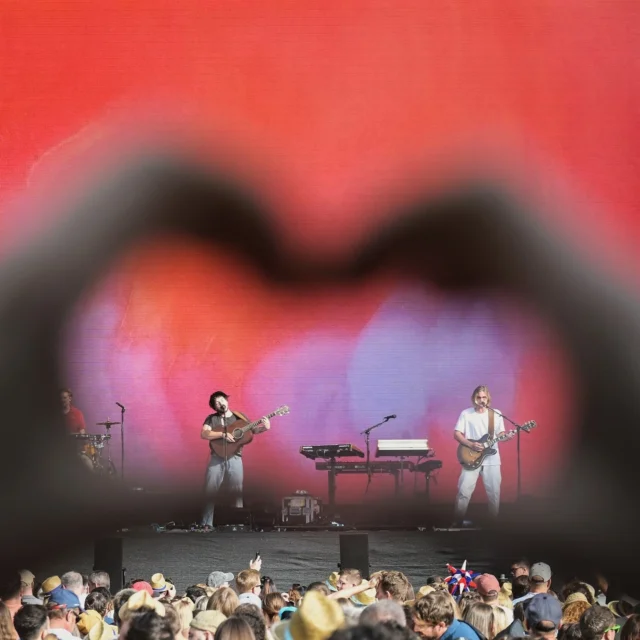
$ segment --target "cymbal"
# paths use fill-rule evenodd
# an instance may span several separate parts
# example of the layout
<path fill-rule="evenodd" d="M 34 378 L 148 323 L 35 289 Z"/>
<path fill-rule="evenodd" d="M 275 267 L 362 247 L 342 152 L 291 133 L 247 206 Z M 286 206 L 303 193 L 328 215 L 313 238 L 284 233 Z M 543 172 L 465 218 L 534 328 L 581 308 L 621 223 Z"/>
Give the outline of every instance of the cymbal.
<path fill-rule="evenodd" d="M 96 423 L 96 425 L 101 426 L 105 426 L 118 425 L 122 423 L 118 422 L 114 422 L 107 420 L 108 421 Z"/>

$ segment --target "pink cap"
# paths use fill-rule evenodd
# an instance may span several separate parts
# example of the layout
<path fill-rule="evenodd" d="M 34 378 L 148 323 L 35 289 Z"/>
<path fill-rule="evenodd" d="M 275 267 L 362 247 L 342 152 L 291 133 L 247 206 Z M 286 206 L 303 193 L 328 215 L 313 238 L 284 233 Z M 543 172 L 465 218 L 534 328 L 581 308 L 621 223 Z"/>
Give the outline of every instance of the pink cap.
<path fill-rule="evenodd" d="M 488 596 L 492 594 L 492 591 L 496 596 L 500 590 L 500 585 L 498 579 L 494 575 L 485 573 L 474 579 L 478 593 L 483 596 Z"/>
<path fill-rule="evenodd" d="M 153 595 L 153 588 L 148 582 L 144 581 L 139 581 L 135 583 L 130 587 L 136 591 L 146 591 L 149 595 Z"/>

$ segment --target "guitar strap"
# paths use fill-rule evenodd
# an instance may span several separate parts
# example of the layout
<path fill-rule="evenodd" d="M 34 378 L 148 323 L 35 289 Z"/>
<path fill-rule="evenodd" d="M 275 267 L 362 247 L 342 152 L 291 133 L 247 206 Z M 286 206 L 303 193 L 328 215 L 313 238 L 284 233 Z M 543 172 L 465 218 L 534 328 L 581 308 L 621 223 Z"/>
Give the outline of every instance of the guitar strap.
<path fill-rule="evenodd" d="M 247 416 L 241 412 L 239 411 L 233 411 L 232 409 L 232 413 L 239 419 L 247 422 L 251 422 Z"/>
<path fill-rule="evenodd" d="M 495 427 L 494 422 L 494 412 L 489 409 L 488 408 L 489 413 L 488 420 L 488 428 L 489 438 L 493 440 Z"/>

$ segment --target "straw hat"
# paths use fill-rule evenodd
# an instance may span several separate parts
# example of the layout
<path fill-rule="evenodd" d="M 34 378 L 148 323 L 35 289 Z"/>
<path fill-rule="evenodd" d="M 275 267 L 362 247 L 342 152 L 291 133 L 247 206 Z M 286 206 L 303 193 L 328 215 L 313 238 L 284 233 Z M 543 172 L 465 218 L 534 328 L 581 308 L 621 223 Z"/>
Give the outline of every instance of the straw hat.
<path fill-rule="evenodd" d="M 148 594 L 148 592 L 143 590 L 132 595 L 127 602 L 123 604 L 119 611 L 119 616 L 122 621 L 126 620 L 130 617 L 132 612 L 142 609 L 148 609 L 154 611 L 164 618 L 165 614 L 165 608 L 163 604 Z"/>
<path fill-rule="evenodd" d="M 338 589 L 337 584 L 340 576 L 339 572 L 332 572 L 325 582 L 326 586 L 332 591 L 337 591 Z"/>
<path fill-rule="evenodd" d="M 318 591 L 313 591 L 306 594 L 299 609 L 295 612 L 291 618 L 276 625 L 272 628 L 272 633 L 277 640 L 325 640 L 345 624 L 345 616 L 339 604 L 335 601 L 328 598 Z"/>
<path fill-rule="evenodd" d="M 152 575 L 150 583 L 152 588 L 154 592 L 158 593 L 163 592 L 167 590 L 167 583 L 162 573 L 157 573 Z"/>
<path fill-rule="evenodd" d="M 82 635 L 82 636 L 86 636 L 88 634 L 92 627 L 103 620 L 101 615 L 97 611 L 93 610 L 88 610 L 78 616 L 77 625 L 78 629 Z"/>
<path fill-rule="evenodd" d="M 53 590 L 61 585 L 61 580 L 59 576 L 51 576 L 43 581 L 41 589 L 43 594 L 50 594 Z"/>
<path fill-rule="evenodd" d="M 570 594 L 565 600 L 563 604 L 563 609 L 570 604 L 576 602 L 580 601 L 588 603 L 588 598 L 583 593 L 579 592 L 575 592 Z"/>
<path fill-rule="evenodd" d="M 376 601 L 376 589 L 370 586 L 367 590 L 354 595 L 351 599 L 357 606 L 368 606 Z M 363 579 L 361 584 L 369 586 L 369 581 Z"/>
<path fill-rule="evenodd" d="M 118 631 L 117 627 L 108 624 L 101 620 L 92 626 L 88 634 L 88 640 L 114 640 L 118 635 Z"/>

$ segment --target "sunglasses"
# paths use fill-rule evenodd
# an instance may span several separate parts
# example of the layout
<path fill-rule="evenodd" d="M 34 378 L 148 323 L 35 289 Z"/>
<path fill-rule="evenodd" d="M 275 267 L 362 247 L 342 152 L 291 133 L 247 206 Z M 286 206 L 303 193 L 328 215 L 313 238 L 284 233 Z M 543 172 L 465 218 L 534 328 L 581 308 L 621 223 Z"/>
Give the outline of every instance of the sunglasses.
<path fill-rule="evenodd" d="M 614 625 L 606 629 L 605 630 L 603 633 L 610 631 L 618 632 L 620 630 L 621 626 L 622 625 Z"/>

